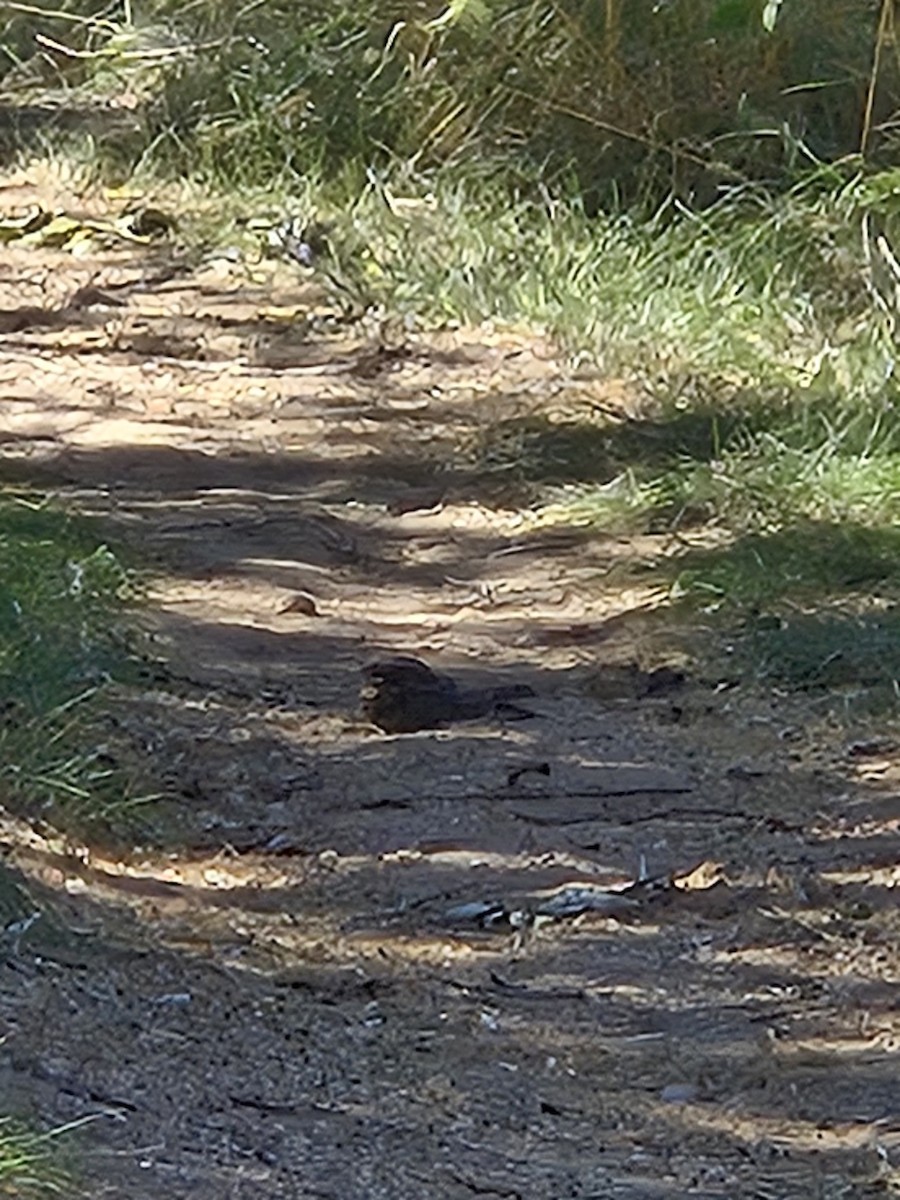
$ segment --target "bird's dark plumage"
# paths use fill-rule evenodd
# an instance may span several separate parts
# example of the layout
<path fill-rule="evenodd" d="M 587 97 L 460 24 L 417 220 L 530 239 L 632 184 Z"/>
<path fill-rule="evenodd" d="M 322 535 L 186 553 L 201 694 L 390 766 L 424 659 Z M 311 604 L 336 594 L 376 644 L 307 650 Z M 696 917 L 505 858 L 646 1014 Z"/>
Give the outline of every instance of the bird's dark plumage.
<path fill-rule="evenodd" d="M 375 662 L 364 668 L 363 710 L 368 718 L 387 733 L 403 733 L 438 727 L 447 723 L 499 715 L 521 719 L 533 715 L 509 702 L 515 699 L 534 695 L 533 689 L 524 684 L 492 688 L 462 689 L 449 676 L 436 672 L 420 660 L 411 656 L 396 656 Z"/>

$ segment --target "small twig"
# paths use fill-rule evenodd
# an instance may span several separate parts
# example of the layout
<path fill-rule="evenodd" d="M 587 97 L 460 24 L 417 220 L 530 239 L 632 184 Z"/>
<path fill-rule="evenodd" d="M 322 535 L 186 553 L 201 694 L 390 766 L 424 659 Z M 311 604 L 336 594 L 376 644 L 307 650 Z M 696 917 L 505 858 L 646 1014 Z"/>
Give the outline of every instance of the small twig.
<path fill-rule="evenodd" d="M 469 1179 L 460 1172 L 453 1168 L 447 1168 L 447 1175 L 475 1195 L 490 1195 L 506 1197 L 510 1200 L 524 1200 L 524 1194 L 515 1187 L 486 1182 L 482 1184 Z"/>
<path fill-rule="evenodd" d="M 882 5 L 876 37 L 872 68 L 867 93 L 859 151 L 861 158 L 865 157 L 872 126 L 875 93 L 880 70 L 882 48 L 887 38 L 888 27 L 891 23 L 893 10 L 893 0 L 882 0 Z"/>
<path fill-rule="evenodd" d="M 67 46 L 39 33 L 35 37 L 35 41 L 47 48 L 70 58 L 82 60 L 93 60 L 105 58 L 113 58 L 137 62 L 169 59 L 192 56 L 202 51 L 219 49 L 223 43 L 221 39 L 214 42 L 187 46 L 173 46 L 142 50 L 126 50 L 115 47 L 103 47 L 95 51 L 79 50 Z"/>
<path fill-rule="evenodd" d="M 490 970 L 489 976 L 496 989 L 508 997 L 526 1000 L 547 1001 L 573 1000 L 584 1001 L 589 997 L 584 989 L 567 987 L 559 988 L 536 988 L 524 983 L 517 983 L 506 979 L 494 970 Z"/>
<path fill-rule="evenodd" d="M 817 927 L 810 922 L 795 914 L 781 908 L 773 906 L 765 907 L 760 906 L 757 910 L 761 915 L 774 921 L 780 921 L 792 923 L 824 941 L 833 943 L 842 940 L 837 935 L 831 934 L 822 929 Z"/>
<path fill-rule="evenodd" d="M 228 1098 L 235 1106 L 253 1109 L 257 1111 L 279 1115 L 294 1115 L 303 1107 L 298 1103 L 275 1102 L 267 1101 L 253 1097 L 243 1097 L 237 1094 L 229 1094 Z"/>
<path fill-rule="evenodd" d="M 614 828 L 622 828 L 672 819 L 711 818 L 736 820 L 742 823 L 750 822 L 752 818 L 724 810 L 700 808 L 696 809 L 669 809 L 638 816 L 617 818 Z M 541 826 L 587 824 L 594 821 L 603 821 L 608 824 L 610 818 L 608 813 L 600 812 L 555 817 L 513 808 L 510 814 L 519 820 L 526 820 Z M 606 799 L 641 795 L 642 791 L 638 789 L 633 791 L 616 793 L 588 794 L 590 798 Z M 559 799 L 549 793 L 542 797 L 527 797 L 549 800 Z M 662 789 L 644 789 L 643 794 L 656 792 Z"/>
<path fill-rule="evenodd" d="M 104 27 L 114 33 L 118 33 L 121 27 L 113 22 L 96 17 L 87 17 L 74 13 L 58 10 L 53 10 L 12 0 L 4 0 L 3 7 L 11 11 L 48 18 L 67 21 L 92 27 Z"/>

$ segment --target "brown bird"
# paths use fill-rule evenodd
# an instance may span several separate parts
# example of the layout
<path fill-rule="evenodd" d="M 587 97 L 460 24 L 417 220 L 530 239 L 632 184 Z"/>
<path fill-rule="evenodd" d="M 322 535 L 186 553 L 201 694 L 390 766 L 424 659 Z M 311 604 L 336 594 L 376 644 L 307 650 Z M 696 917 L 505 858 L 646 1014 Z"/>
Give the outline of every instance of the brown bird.
<path fill-rule="evenodd" d="M 372 663 L 363 669 L 364 682 L 362 691 L 363 711 L 372 722 L 388 733 L 406 733 L 432 728 L 456 721 L 472 720 L 492 716 L 523 719 L 534 715 L 510 701 L 535 694 L 531 687 L 521 684 L 490 688 L 462 689 L 448 676 L 434 671 L 419 659 L 409 656 L 397 656 Z"/>

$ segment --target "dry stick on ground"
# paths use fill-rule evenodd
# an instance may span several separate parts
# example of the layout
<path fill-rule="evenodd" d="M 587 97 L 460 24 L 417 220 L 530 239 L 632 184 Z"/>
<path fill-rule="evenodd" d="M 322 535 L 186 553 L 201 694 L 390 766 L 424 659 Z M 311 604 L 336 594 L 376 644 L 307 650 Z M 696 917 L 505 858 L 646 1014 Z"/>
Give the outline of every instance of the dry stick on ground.
<path fill-rule="evenodd" d="M 38 16 L 44 19 L 58 19 L 95 28 L 104 28 L 113 34 L 121 33 L 121 26 L 117 23 L 98 17 L 86 17 L 82 15 L 19 2 L 15 0 L 5 0 L 3 7 L 9 11 Z"/>
<path fill-rule="evenodd" d="M 882 0 L 882 4 L 873 56 L 873 61 L 867 93 L 860 143 L 860 157 L 865 158 L 872 126 L 875 93 L 880 70 L 882 49 L 889 35 L 894 33 L 894 0 Z"/>
<path fill-rule="evenodd" d="M 125 50 L 118 48 L 104 47 L 95 51 L 78 50 L 58 42 L 39 32 L 34 38 L 37 43 L 66 57 L 82 60 L 92 60 L 108 58 L 131 61 L 147 61 L 190 57 L 203 51 L 219 49 L 224 44 L 222 38 L 213 42 L 183 46 L 172 46 L 142 50 Z"/>

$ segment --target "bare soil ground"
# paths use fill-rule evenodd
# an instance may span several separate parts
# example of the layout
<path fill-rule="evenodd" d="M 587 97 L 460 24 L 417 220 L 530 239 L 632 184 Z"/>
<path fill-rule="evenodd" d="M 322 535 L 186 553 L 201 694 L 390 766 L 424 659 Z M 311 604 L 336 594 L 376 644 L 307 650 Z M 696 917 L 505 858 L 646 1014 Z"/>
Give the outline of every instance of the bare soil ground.
<path fill-rule="evenodd" d="M 161 666 L 145 689 L 120 693 L 109 731 L 166 794 L 164 839 L 123 854 L 52 838 L 5 817 L 3 845 L 56 915 L 8 946 L 0 972 L 1 1106 L 51 1124 L 96 1115 L 79 1136 L 86 1195 L 117 1198 L 330 1197 L 336 1200 L 748 1197 L 870 1197 L 900 1188 L 898 757 L 892 745 L 853 746 L 798 699 L 739 688 L 721 694 L 695 676 L 680 691 L 642 697 L 625 666 L 666 661 L 658 591 L 638 567 L 667 551 L 662 539 L 623 541 L 595 531 L 531 529 L 512 499 L 516 489 L 487 453 L 503 423 L 532 412 L 575 414 L 629 403 L 616 385 L 580 376 L 534 335 L 471 329 L 380 343 L 369 331 L 329 323 L 317 290 L 281 265 L 241 266 L 215 259 L 175 274 L 170 254 L 131 248 L 73 254 L 11 245 L 0 268 L 0 437 L 5 479 L 33 482 L 102 517 L 157 573 L 150 618 Z M 534 719 L 386 737 L 358 713 L 359 668 L 382 651 L 414 653 L 468 681 L 529 682 L 537 693 Z M 654 879 L 579 915 L 531 919 L 564 886 L 629 888 L 643 866 Z M 20 177 L 3 191 L 7 207 L 38 197 Z M 526 916 L 492 925 L 473 907 L 481 903 Z"/>

